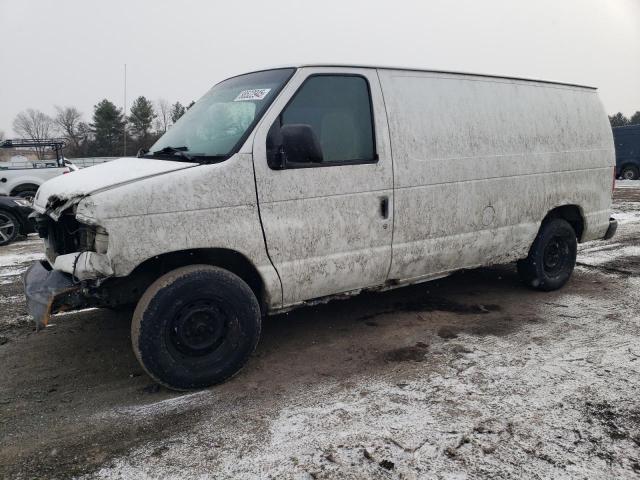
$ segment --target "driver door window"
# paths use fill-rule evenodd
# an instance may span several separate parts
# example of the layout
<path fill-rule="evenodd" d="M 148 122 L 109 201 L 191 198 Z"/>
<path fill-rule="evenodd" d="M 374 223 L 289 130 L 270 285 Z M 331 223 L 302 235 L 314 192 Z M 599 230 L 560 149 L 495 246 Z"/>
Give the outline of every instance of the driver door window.
<path fill-rule="evenodd" d="M 377 162 L 374 133 L 372 109 L 368 82 L 365 78 L 355 75 L 316 75 L 308 78 L 285 108 L 274 125 L 275 130 L 287 125 L 306 125 L 310 126 L 322 150 L 322 162 L 302 165 L 296 162 L 295 166 L 321 166 Z M 294 165 L 284 163 L 283 168 L 294 168 Z"/>

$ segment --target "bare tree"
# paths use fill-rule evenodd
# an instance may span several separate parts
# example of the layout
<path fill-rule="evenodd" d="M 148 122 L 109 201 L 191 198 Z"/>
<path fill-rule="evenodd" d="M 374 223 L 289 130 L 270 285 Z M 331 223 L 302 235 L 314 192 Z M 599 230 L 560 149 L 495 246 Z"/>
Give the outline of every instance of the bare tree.
<path fill-rule="evenodd" d="M 78 126 L 81 122 L 82 114 L 74 107 L 62 107 L 56 106 L 56 115 L 53 120 L 55 126 L 62 136 L 64 136 L 70 144 L 71 149 L 76 156 L 81 149 L 82 136 Z"/>
<path fill-rule="evenodd" d="M 162 133 L 166 132 L 170 124 L 171 118 L 171 109 L 167 99 L 161 98 L 156 101 L 156 106 L 158 115 L 158 119 Z"/>
<path fill-rule="evenodd" d="M 5 136 L 5 135 L 4 131 L 0 130 L 0 141 L 4 140 Z"/>
<path fill-rule="evenodd" d="M 49 138 L 53 129 L 53 120 L 46 114 L 40 111 L 32 109 L 28 109 L 19 113 L 13 121 L 13 129 L 19 136 L 33 140 L 39 140 Z M 36 153 L 39 159 L 44 159 L 45 148 L 36 148 Z"/>

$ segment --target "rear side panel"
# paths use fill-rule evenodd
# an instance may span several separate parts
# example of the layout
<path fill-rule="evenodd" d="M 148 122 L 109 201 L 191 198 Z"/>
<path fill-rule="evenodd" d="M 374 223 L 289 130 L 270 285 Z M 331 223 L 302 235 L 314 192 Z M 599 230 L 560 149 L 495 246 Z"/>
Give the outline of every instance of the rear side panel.
<path fill-rule="evenodd" d="M 612 171 L 614 157 L 610 126 L 594 89 L 478 76 L 391 70 L 379 70 L 388 116 L 394 162 L 395 214 L 393 256 L 390 278 L 411 278 L 473 266 L 509 261 L 525 257 L 543 218 L 553 207 L 574 204 L 581 208 L 585 222 L 584 240 L 601 238 L 607 230 L 610 211 Z"/>

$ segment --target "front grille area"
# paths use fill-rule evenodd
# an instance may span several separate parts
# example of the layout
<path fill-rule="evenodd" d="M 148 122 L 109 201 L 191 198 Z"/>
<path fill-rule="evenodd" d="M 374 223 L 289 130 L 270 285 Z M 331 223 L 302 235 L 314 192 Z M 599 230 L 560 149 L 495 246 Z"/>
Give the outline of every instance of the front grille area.
<path fill-rule="evenodd" d="M 53 260 L 59 255 L 90 250 L 93 245 L 95 236 L 95 232 L 93 228 L 79 223 L 72 212 L 62 214 L 57 221 L 43 215 L 39 216 L 37 220 L 38 231 L 41 237 L 46 239 L 48 253 L 48 257 Z"/>

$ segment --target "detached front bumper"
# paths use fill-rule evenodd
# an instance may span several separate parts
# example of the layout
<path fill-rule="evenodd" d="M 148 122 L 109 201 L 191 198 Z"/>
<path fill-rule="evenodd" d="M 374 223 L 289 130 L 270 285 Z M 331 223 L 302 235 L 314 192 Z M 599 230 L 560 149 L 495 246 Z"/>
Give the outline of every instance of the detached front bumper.
<path fill-rule="evenodd" d="M 71 309 L 78 306 L 80 296 L 81 286 L 73 281 L 71 275 L 55 270 L 48 269 L 43 262 L 35 262 L 25 273 L 23 279 L 28 313 L 35 319 L 37 329 L 46 327 L 51 314 Z"/>
<path fill-rule="evenodd" d="M 617 220 L 613 218 L 609 218 L 609 225 L 608 229 L 603 238 L 605 240 L 611 239 L 615 234 L 617 230 L 618 224 Z"/>

